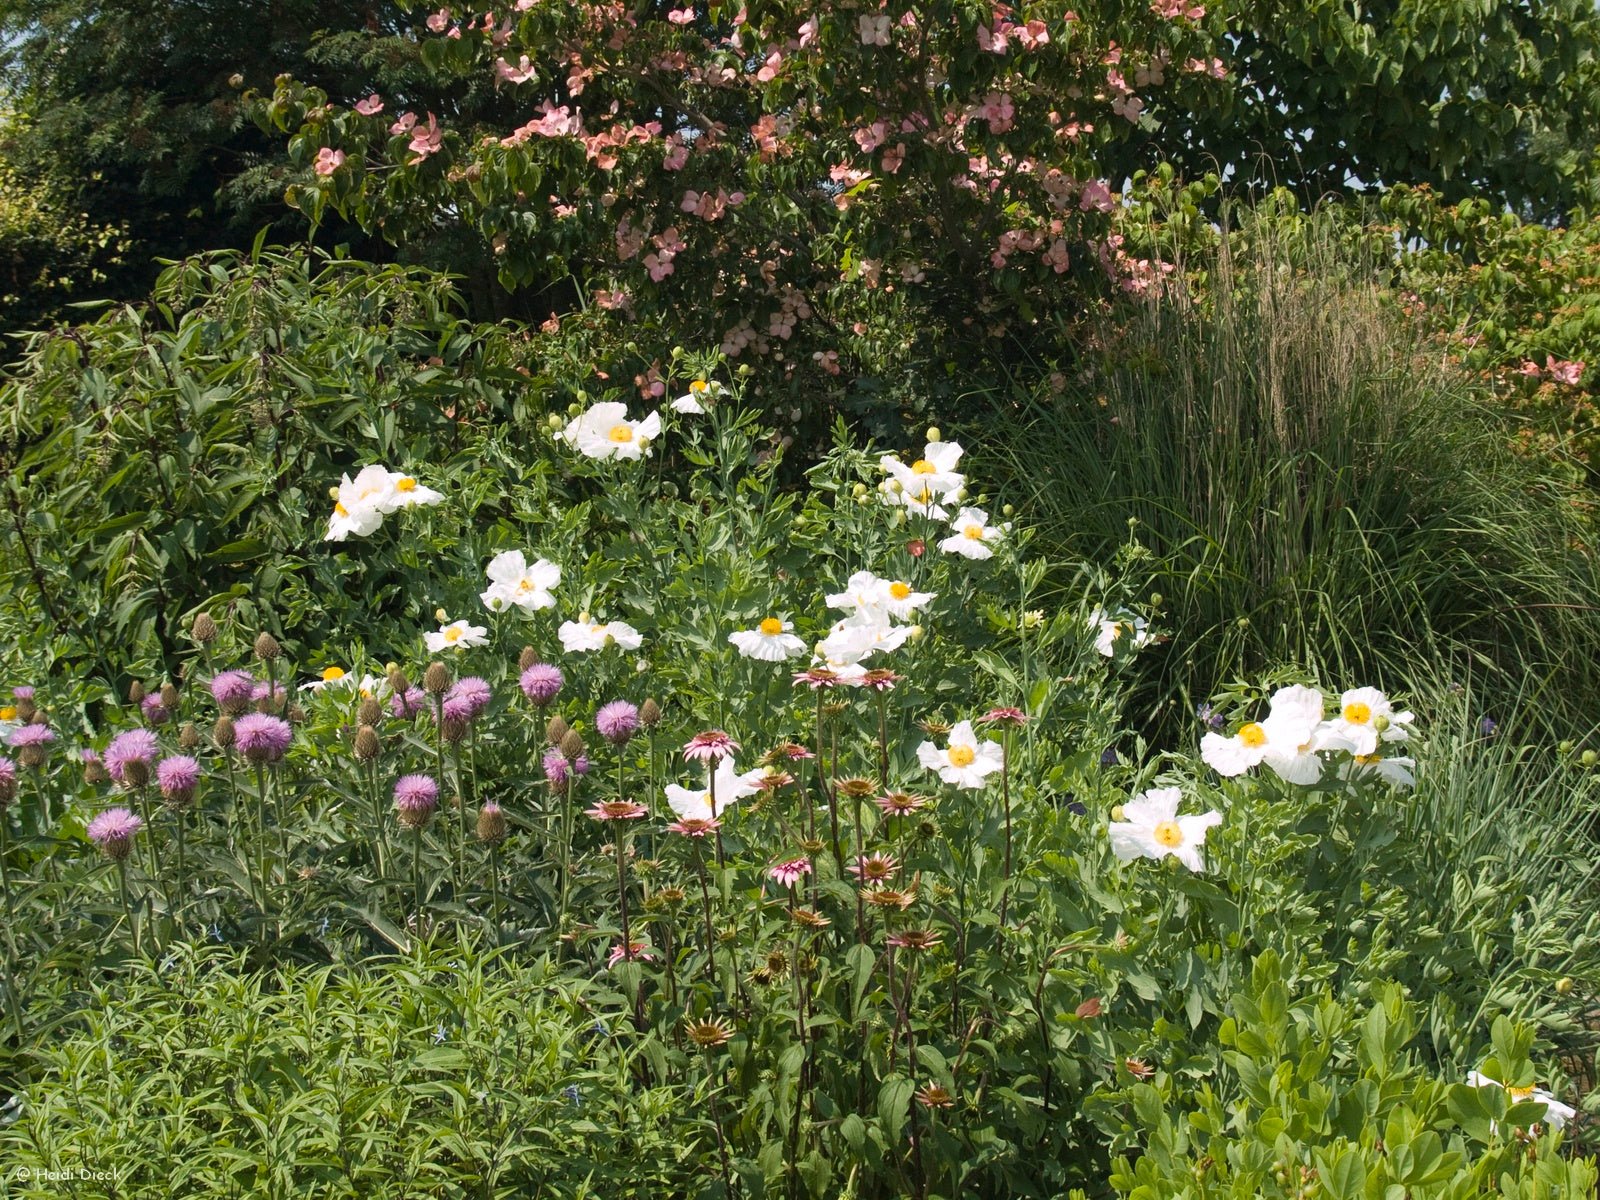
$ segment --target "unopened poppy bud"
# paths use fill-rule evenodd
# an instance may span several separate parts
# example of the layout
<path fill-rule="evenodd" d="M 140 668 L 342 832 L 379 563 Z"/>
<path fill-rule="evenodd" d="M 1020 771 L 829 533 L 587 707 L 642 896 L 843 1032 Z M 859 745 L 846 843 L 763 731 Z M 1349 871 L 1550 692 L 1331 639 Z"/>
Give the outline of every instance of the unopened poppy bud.
<path fill-rule="evenodd" d="M 518 673 L 524 672 L 540 661 L 537 651 L 531 646 L 525 646 L 520 652 L 518 660 Z"/>
<path fill-rule="evenodd" d="M 506 838 L 508 831 L 507 821 L 501 807 L 492 800 L 484 803 L 478 815 L 477 836 L 480 841 L 491 846 L 497 845 Z"/>
<path fill-rule="evenodd" d="M 224 715 L 219 717 L 213 727 L 212 735 L 213 741 L 219 749 L 226 751 L 233 747 L 235 740 L 234 722 L 230 716 Z"/>
<path fill-rule="evenodd" d="M 1013 505 L 1008 503 L 1003 506 L 1001 511 L 1003 516 L 1009 518 L 1015 516 L 1015 509 Z"/>
<path fill-rule="evenodd" d="M 367 696 L 362 699 L 358 709 L 358 720 L 361 725 L 376 726 L 381 723 L 383 712 L 382 705 L 375 696 Z"/>
<path fill-rule="evenodd" d="M 569 730 L 569 726 L 561 716 L 557 715 L 551 717 L 547 723 L 546 732 L 546 740 L 549 745 L 559 746 Z"/>
<path fill-rule="evenodd" d="M 339 489 L 337 485 L 332 485 L 327 489 L 329 499 L 337 502 L 339 498 Z"/>
<path fill-rule="evenodd" d="M 930 443 L 936 444 L 942 441 L 942 432 L 940 428 L 936 426 L 930 426 L 926 432 L 926 441 Z"/>
<path fill-rule="evenodd" d="M 1151 608 L 1158 608 L 1162 606 L 1164 602 L 1164 597 L 1160 592 L 1150 594 L 1150 601 Z"/>
<path fill-rule="evenodd" d="M 132 758 L 123 763 L 123 780 L 130 788 L 141 788 L 148 785 L 150 777 L 149 764 L 142 759 Z"/>
<path fill-rule="evenodd" d="M 642 726 L 648 730 L 653 729 L 660 723 L 662 712 L 658 704 L 652 697 L 644 701 L 639 710 L 639 719 Z"/>
<path fill-rule="evenodd" d="M 1572 993 L 1575 987 L 1574 980 L 1570 977 L 1563 977 L 1555 983 L 1554 988 L 1557 994 L 1561 996 L 1566 996 Z"/>
<path fill-rule="evenodd" d="M 353 752 L 357 760 L 363 762 L 369 762 L 377 758 L 381 750 L 380 741 L 376 730 L 371 724 L 363 724 L 358 730 L 354 739 Z"/>
<path fill-rule="evenodd" d="M 170 711 L 176 710 L 179 703 L 179 696 L 178 689 L 171 682 L 166 682 L 161 685 L 159 693 L 162 705 Z"/>
<path fill-rule="evenodd" d="M 564 423 L 559 414 L 552 413 L 547 416 L 546 421 L 547 427 L 552 431 L 557 431 L 563 428 Z"/>
<path fill-rule="evenodd" d="M 865 500 L 869 493 L 869 490 L 865 484 L 859 482 L 852 488 L 852 495 L 858 501 Z"/>
<path fill-rule="evenodd" d="M 925 631 L 920 624 L 915 624 L 910 627 L 908 631 L 908 640 L 913 642 L 920 641 L 923 636 Z"/>
<path fill-rule="evenodd" d="M 574 761 L 584 753 L 585 745 L 584 740 L 578 731 L 569 728 L 561 739 L 559 746 L 562 753 L 569 761 Z"/>
<path fill-rule="evenodd" d="M 208 613 L 202 612 L 195 617 L 192 626 L 192 635 L 196 641 L 202 645 L 208 645 L 215 640 L 218 635 L 218 628 L 213 618 Z"/>
<path fill-rule="evenodd" d="M 140 704 L 146 697 L 147 691 L 142 681 L 138 680 L 134 680 L 130 685 L 128 692 L 128 699 L 131 704 Z"/>
<path fill-rule="evenodd" d="M 443 623 L 448 622 L 448 617 L 447 610 L 442 607 L 435 609 L 435 619 Z"/>
<path fill-rule="evenodd" d="M 1122 821 L 1124 818 L 1124 809 L 1122 805 L 1113 806 L 1110 816 L 1113 821 Z"/>
<path fill-rule="evenodd" d="M 434 661 L 426 668 L 423 679 L 424 688 L 428 693 L 438 696 L 448 691 L 452 683 L 451 673 L 443 662 Z"/>
<path fill-rule="evenodd" d="M 199 746 L 201 739 L 198 729 L 193 722 L 186 722 L 181 728 L 178 739 L 180 747 L 185 750 L 192 750 Z"/>
<path fill-rule="evenodd" d="M 271 662 L 280 656 L 280 646 L 274 637 L 267 631 L 263 631 L 258 634 L 254 644 L 254 654 L 264 662 Z"/>
<path fill-rule="evenodd" d="M 1372 725 L 1375 731 L 1380 734 L 1387 730 L 1391 724 L 1391 720 L 1386 716 L 1380 715 L 1372 718 Z"/>
<path fill-rule="evenodd" d="M 1595 750 L 1590 749 L 1583 752 L 1581 756 L 1581 762 L 1584 767 L 1593 767 L 1597 761 L 1600 761 L 1600 757 Z"/>

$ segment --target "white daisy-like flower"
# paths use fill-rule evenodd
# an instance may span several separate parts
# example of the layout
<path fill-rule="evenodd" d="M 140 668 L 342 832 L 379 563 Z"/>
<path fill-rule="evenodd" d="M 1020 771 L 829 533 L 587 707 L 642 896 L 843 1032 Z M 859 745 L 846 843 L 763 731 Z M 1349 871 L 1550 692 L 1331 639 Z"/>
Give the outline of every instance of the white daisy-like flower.
<path fill-rule="evenodd" d="M 1367 755 L 1375 752 L 1380 741 L 1391 742 L 1408 740 L 1410 733 L 1409 725 L 1415 720 L 1411 711 L 1396 712 L 1387 697 L 1375 688 L 1366 687 L 1345 691 L 1341 696 L 1339 713 L 1332 723 L 1338 731 L 1352 743 L 1353 753 Z"/>
<path fill-rule="evenodd" d="M 578 621 L 566 621 L 558 628 L 558 636 L 564 650 L 570 653 L 595 651 L 603 648 L 608 644 L 614 644 L 625 650 L 638 650 L 644 641 L 641 633 L 625 622 L 594 622 L 585 613 Z"/>
<path fill-rule="evenodd" d="M 901 496 L 920 496 L 925 488 L 935 497 L 948 497 L 965 486 L 965 477 L 955 470 L 963 454 L 963 449 L 957 442 L 926 443 L 923 456 L 908 466 L 895 455 L 885 455 L 880 458 L 880 467 L 893 479 L 901 485 Z"/>
<path fill-rule="evenodd" d="M 1119 642 L 1134 650 L 1141 649 L 1153 640 L 1146 619 L 1124 611 L 1112 616 L 1097 606 L 1090 615 L 1088 621 L 1089 626 L 1096 634 L 1095 649 L 1104 657 L 1114 657 Z"/>
<path fill-rule="evenodd" d="M 421 485 L 414 477 L 402 472 L 389 472 L 393 491 L 387 511 L 394 511 L 403 508 L 432 505 L 441 502 L 444 498 L 443 494 L 433 489 Z"/>
<path fill-rule="evenodd" d="M 343 541 L 352 535 L 367 536 L 379 529 L 386 514 L 394 510 L 395 485 L 391 474 L 380 465 L 364 467 L 353 479 L 347 474 L 342 475 L 340 484 L 334 489 L 334 510 L 330 517 L 325 540 Z"/>
<path fill-rule="evenodd" d="M 371 674 L 365 674 L 358 678 L 349 674 L 339 667 L 331 666 L 324 669 L 319 678 L 300 685 L 300 690 L 319 693 L 326 690 L 339 691 L 356 691 L 362 698 L 381 697 L 390 690 L 387 680 Z"/>
<path fill-rule="evenodd" d="M 944 782 L 969 789 L 984 788 L 987 777 L 1003 768 L 1003 748 L 998 741 L 976 739 L 971 721 L 961 721 L 950 730 L 947 747 L 942 749 L 930 740 L 918 746 L 918 760 L 924 768 L 936 771 Z"/>
<path fill-rule="evenodd" d="M 958 554 L 973 560 L 984 560 L 993 557 L 992 544 L 999 541 L 1004 533 L 999 527 L 988 525 L 988 515 L 984 510 L 967 507 L 960 510 L 952 522 L 956 534 L 939 542 L 939 548 L 945 552 Z"/>
<path fill-rule="evenodd" d="M 1415 786 L 1415 758 L 1403 755 L 1386 755 L 1379 751 L 1366 755 L 1353 755 L 1341 764 L 1340 776 L 1347 779 L 1357 780 L 1374 775 L 1395 787 L 1409 789 Z"/>
<path fill-rule="evenodd" d="M 1576 1109 L 1562 1102 L 1547 1090 L 1536 1087 L 1509 1087 L 1477 1071 L 1471 1071 L 1466 1078 L 1467 1085 L 1475 1088 L 1496 1087 L 1505 1090 L 1513 1104 L 1532 1100 L 1546 1105 L 1545 1118 L 1553 1128 L 1561 1129 L 1576 1116 Z"/>
<path fill-rule="evenodd" d="M 826 595 L 825 600 L 829 607 L 856 612 L 870 612 L 887 623 L 886 616 L 909 619 L 916 610 L 936 598 L 936 593 L 916 592 L 910 584 L 903 581 L 882 579 L 869 571 L 858 571 L 849 577 L 842 592 Z"/>
<path fill-rule="evenodd" d="M 668 783 L 664 789 L 668 804 L 680 820 L 715 820 L 725 813 L 729 806 L 760 791 L 760 782 L 766 773 L 764 768 L 742 773 L 737 772 L 732 757 L 721 760 L 705 787 L 690 788 Z"/>
<path fill-rule="evenodd" d="M 776 617 L 767 617 L 760 622 L 756 629 L 739 631 L 729 634 L 728 640 L 743 656 L 769 662 L 778 662 L 804 654 L 807 649 L 806 643 L 792 632 L 793 624 Z"/>
<path fill-rule="evenodd" d="M 1313 783 L 1321 776 L 1321 761 L 1315 752 L 1324 749 L 1347 748 L 1335 729 L 1322 730 L 1323 698 L 1317 690 L 1295 685 L 1280 689 L 1271 698 L 1269 716 L 1262 721 L 1246 723 L 1230 737 L 1213 732 L 1205 734 L 1201 746 L 1202 759 L 1222 776 L 1236 776 L 1265 761 L 1288 782 Z"/>
<path fill-rule="evenodd" d="M 486 571 L 491 586 L 479 595 L 482 601 L 492 612 L 515 606 L 529 612 L 554 606 L 556 602 L 551 590 L 558 584 L 561 576 L 561 568 L 541 558 L 530 565 L 521 550 L 498 553 L 488 564 Z"/>
<path fill-rule="evenodd" d="M 911 626 L 893 626 L 879 609 L 866 608 L 835 624 L 816 649 L 831 669 L 856 665 L 876 653 L 887 653 L 899 648 L 911 636 Z"/>
<path fill-rule="evenodd" d="M 703 403 L 717 399 L 723 390 L 720 384 L 702 379 L 696 379 L 690 383 L 687 393 L 671 401 L 670 406 L 672 410 L 681 414 L 702 415 L 706 411 Z"/>
<path fill-rule="evenodd" d="M 648 443 L 659 436 L 661 425 L 659 413 L 652 413 L 639 422 L 628 419 L 626 405 L 619 402 L 604 402 L 595 405 L 571 421 L 557 436 L 588 457 L 598 459 L 641 459 Z"/>
<path fill-rule="evenodd" d="M 430 652 L 437 653 L 447 649 L 461 649 L 488 644 L 487 627 L 473 626 L 463 619 L 445 624 L 437 631 L 425 635 L 426 646 Z"/>
<path fill-rule="evenodd" d="M 1118 859 L 1127 862 L 1140 856 L 1159 860 L 1171 854 L 1194 872 L 1204 871 L 1203 846 L 1207 830 L 1221 823 L 1223 818 L 1217 811 L 1181 816 L 1176 813 L 1183 795 L 1178 787 L 1148 790 L 1122 806 L 1124 820 L 1110 823 L 1109 834 L 1112 848 Z"/>

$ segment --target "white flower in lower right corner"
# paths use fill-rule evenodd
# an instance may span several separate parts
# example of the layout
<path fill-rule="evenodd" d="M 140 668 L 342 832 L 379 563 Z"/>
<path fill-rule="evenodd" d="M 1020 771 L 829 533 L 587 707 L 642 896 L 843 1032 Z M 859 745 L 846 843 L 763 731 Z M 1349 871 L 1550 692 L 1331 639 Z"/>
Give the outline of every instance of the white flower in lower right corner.
<path fill-rule="evenodd" d="M 1203 846 L 1207 830 L 1223 822 L 1221 814 L 1215 811 L 1192 815 L 1179 816 L 1177 812 L 1182 796 L 1180 788 L 1172 787 L 1146 791 L 1122 806 L 1124 820 L 1110 823 L 1109 831 L 1112 848 L 1119 860 L 1126 862 L 1138 857 L 1160 859 L 1171 854 L 1192 871 L 1204 871 Z"/>

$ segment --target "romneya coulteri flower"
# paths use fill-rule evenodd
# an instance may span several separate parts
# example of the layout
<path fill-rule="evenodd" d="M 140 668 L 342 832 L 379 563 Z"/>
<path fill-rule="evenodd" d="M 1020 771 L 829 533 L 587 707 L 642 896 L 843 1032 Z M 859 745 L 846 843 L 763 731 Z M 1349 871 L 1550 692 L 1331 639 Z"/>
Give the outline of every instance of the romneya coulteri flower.
<path fill-rule="evenodd" d="M 488 564 L 486 573 L 491 585 L 479 595 L 485 606 L 494 612 L 515 607 L 527 612 L 553 607 L 556 602 L 552 590 L 560 581 L 561 569 L 542 558 L 529 565 L 523 551 L 513 550 L 497 554 Z"/>
<path fill-rule="evenodd" d="M 1176 813 L 1182 798 L 1180 789 L 1174 787 L 1148 790 L 1122 806 L 1123 820 L 1111 823 L 1109 831 L 1112 848 L 1117 857 L 1126 863 L 1136 857 L 1159 859 L 1172 855 L 1192 871 L 1199 872 L 1204 869 L 1203 846 L 1207 830 L 1223 822 L 1221 815 L 1213 810 L 1202 814 L 1181 816 Z"/>
<path fill-rule="evenodd" d="M 990 740 L 978 741 L 970 721 L 961 721 L 950 730 L 947 748 L 941 749 L 933 742 L 923 742 L 918 749 L 918 760 L 925 768 L 936 771 L 944 782 L 970 789 L 982 788 L 989 776 L 1003 768 L 1003 750 L 1000 743 Z"/>
<path fill-rule="evenodd" d="M 595 405 L 574 419 L 556 436 L 586 456 L 595 459 L 623 459 L 636 460 L 642 457 L 650 441 L 660 436 L 660 414 L 652 413 L 641 421 L 633 421 L 628 418 L 626 405 L 619 402 L 604 402 Z"/>

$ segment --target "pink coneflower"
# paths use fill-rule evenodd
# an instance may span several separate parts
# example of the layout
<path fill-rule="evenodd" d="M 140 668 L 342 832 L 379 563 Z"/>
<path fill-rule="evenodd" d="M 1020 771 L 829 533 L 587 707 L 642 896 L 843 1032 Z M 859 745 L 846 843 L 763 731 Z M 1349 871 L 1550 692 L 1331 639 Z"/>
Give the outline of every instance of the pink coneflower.
<path fill-rule="evenodd" d="M 629 820 L 643 817 L 648 814 L 648 808 L 633 801 L 619 800 L 598 802 L 586 811 L 586 815 L 598 821 Z"/>
<path fill-rule="evenodd" d="M 87 827 L 87 836 L 109 860 L 122 862 L 130 855 L 132 838 L 144 824 L 143 820 L 126 808 L 114 808 L 99 814 L 90 821 Z"/>
<path fill-rule="evenodd" d="M 559 668 L 548 664 L 534 663 L 521 673 L 519 686 L 525 695 L 535 706 L 542 708 L 548 705 L 560 691 L 565 680 Z"/>
<path fill-rule="evenodd" d="M 886 941 L 888 945 L 900 948 L 914 950 L 928 950 L 940 944 L 941 936 L 937 931 L 923 929 L 906 929 L 889 935 Z"/>
<path fill-rule="evenodd" d="M 159 751 L 159 744 L 155 734 L 147 729 L 140 728 L 126 731 L 113 738 L 104 755 L 104 763 L 113 780 L 120 784 L 134 786 L 134 781 L 129 781 L 127 768 L 130 763 L 138 763 L 147 768 L 153 763 Z M 148 776 L 147 770 L 143 775 L 147 782 Z"/>
<path fill-rule="evenodd" d="M 251 713 L 240 717 L 234 724 L 235 748 L 249 761 L 260 764 L 269 764 L 280 761 L 292 742 L 292 730 L 289 724 L 279 717 L 260 713 Z"/>
<path fill-rule="evenodd" d="M 881 692 L 891 691 L 904 677 L 891 670 L 880 668 L 867 671 L 859 680 L 859 686 Z"/>
<path fill-rule="evenodd" d="M 905 817 L 924 807 L 928 802 L 925 797 L 897 792 L 875 798 L 875 803 L 887 816 Z"/>
<path fill-rule="evenodd" d="M 192 801 L 200 774 L 199 763 L 191 756 L 173 756 L 163 759 L 157 766 L 157 781 L 164 799 L 171 807 L 181 807 Z"/>
<path fill-rule="evenodd" d="M 683 753 L 686 759 L 713 762 L 719 762 L 741 748 L 727 733 L 720 730 L 709 730 L 696 735 L 683 747 Z"/>
<path fill-rule="evenodd" d="M 842 679 L 835 671 L 822 667 L 814 667 L 795 673 L 792 678 L 794 684 L 798 686 L 803 685 L 815 690 L 829 689 L 841 685 Z"/>
<path fill-rule="evenodd" d="M 490 686 L 482 677 L 468 676 L 457 681 L 446 694 L 441 705 L 442 717 L 447 721 L 470 721 L 486 709 L 492 698 Z"/>
<path fill-rule="evenodd" d="M 165 705 L 159 693 L 149 693 L 141 700 L 141 709 L 145 720 L 152 726 L 162 725 L 171 719 L 171 713 Z"/>
<path fill-rule="evenodd" d="M 881 852 L 874 852 L 851 863 L 847 869 L 860 881 L 865 884 L 880 884 L 893 877 L 899 865 L 894 856 Z"/>
<path fill-rule="evenodd" d="M 232 716 L 244 713 L 253 701 L 256 680 L 249 671 L 237 669 L 220 673 L 212 678 L 209 685 L 211 693 L 221 709 Z"/>
<path fill-rule="evenodd" d="M 425 827 L 431 819 L 438 806 L 439 787 L 432 777 L 421 774 L 409 774 L 398 778 L 394 788 L 394 802 L 400 823 L 408 829 L 419 830 Z"/>
<path fill-rule="evenodd" d="M 655 961 L 656 957 L 647 943 L 640 941 L 629 941 L 624 945 L 620 943 L 611 948 L 607 964 L 608 968 L 613 968 L 621 961 Z"/>
<path fill-rule="evenodd" d="M 795 782 L 795 777 L 786 771 L 769 770 L 756 781 L 756 786 L 764 791 L 775 791 Z"/>
<path fill-rule="evenodd" d="M 720 829 L 720 820 L 695 818 L 686 818 L 667 825 L 668 831 L 692 838 L 702 838 Z"/>
<path fill-rule="evenodd" d="M 796 858 L 778 863 L 769 868 L 767 872 L 769 877 L 784 887 L 791 888 L 802 878 L 811 874 L 812 868 L 810 860 L 806 858 Z"/>
<path fill-rule="evenodd" d="M 396 717 L 411 718 L 419 712 L 430 710 L 426 694 L 421 688 L 413 686 L 401 691 L 395 691 L 391 697 L 391 710 Z"/>
<path fill-rule="evenodd" d="M 619 745 L 627 743 L 639 728 L 639 716 L 637 708 L 626 700 L 615 700 L 598 709 L 595 720 L 596 728 L 607 741 Z"/>
<path fill-rule="evenodd" d="M 996 707 L 976 719 L 978 723 L 1006 723 L 1016 726 L 1020 726 L 1024 724 L 1030 719 L 1028 715 L 1020 709 L 1013 707 Z"/>
<path fill-rule="evenodd" d="M 954 1103 L 954 1096 L 940 1084 L 929 1084 L 915 1092 L 915 1097 L 919 1103 L 930 1109 L 939 1109 L 951 1107 Z"/>
<path fill-rule="evenodd" d="M 792 761 L 804 760 L 815 758 L 814 752 L 805 746 L 798 743 L 790 742 L 778 746 L 773 753 Z"/>

